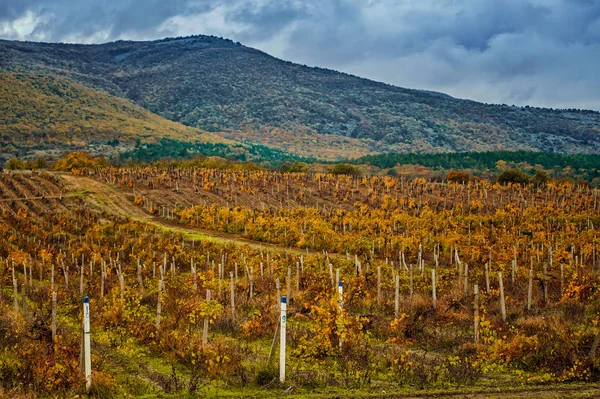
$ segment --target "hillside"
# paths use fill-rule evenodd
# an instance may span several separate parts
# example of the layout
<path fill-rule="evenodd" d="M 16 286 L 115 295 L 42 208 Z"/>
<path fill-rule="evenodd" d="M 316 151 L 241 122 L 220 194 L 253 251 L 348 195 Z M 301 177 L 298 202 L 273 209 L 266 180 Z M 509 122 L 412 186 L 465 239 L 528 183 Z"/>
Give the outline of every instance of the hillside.
<path fill-rule="evenodd" d="M 600 153 L 600 113 L 592 111 L 560 110 L 482 104 L 424 91 L 404 89 L 329 70 L 307 67 L 280 60 L 259 51 L 228 40 L 203 36 L 146 42 L 117 42 L 100 45 L 79 45 L 0 41 L 0 69 L 7 71 L 40 72 L 56 74 L 128 99 L 166 118 L 209 131 L 224 132 L 227 136 L 275 146 L 294 152 L 307 151 L 306 143 L 325 135 L 343 136 L 345 156 L 360 156 L 376 152 L 430 152 L 524 150 L 569 153 Z"/>
<path fill-rule="evenodd" d="M 0 73 L 0 96 L 3 100 L 0 104 L 0 141 L 4 147 L 34 148 L 43 149 L 55 147 L 75 146 L 87 148 L 92 148 L 105 145 L 131 147 L 136 143 L 154 143 L 161 139 L 174 139 L 184 141 L 197 141 L 207 143 L 232 143 L 213 134 L 208 133 L 173 122 L 152 113 L 126 100 L 84 86 L 65 79 L 46 75 Z"/>

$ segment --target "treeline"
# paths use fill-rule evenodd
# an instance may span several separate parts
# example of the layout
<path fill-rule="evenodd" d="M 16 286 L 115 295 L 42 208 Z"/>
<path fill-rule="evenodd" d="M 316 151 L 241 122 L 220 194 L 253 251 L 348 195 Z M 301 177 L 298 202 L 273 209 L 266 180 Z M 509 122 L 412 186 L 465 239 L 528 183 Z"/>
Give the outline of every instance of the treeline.
<path fill-rule="evenodd" d="M 558 154 L 538 152 L 518 151 L 497 151 L 495 152 L 467 152 L 434 154 L 412 153 L 391 153 L 366 156 L 349 162 L 349 163 L 360 164 L 367 163 L 382 168 L 389 168 L 399 165 L 416 164 L 429 167 L 441 167 L 445 169 L 495 169 L 498 161 L 503 161 L 517 163 L 525 162 L 531 165 L 539 165 L 545 168 L 564 167 L 571 167 L 577 169 L 600 169 L 600 155 L 566 154 Z"/>
<path fill-rule="evenodd" d="M 286 153 L 280 150 L 275 149 L 260 145 L 247 143 L 247 144 L 234 145 L 218 143 L 197 142 L 185 142 L 169 139 L 162 139 L 156 143 L 145 144 L 134 149 L 134 150 L 121 153 L 118 160 L 124 162 L 130 161 L 137 162 L 151 162 L 161 160 L 168 158 L 173 159 L 187 159 L 202 156 L 215 156 L 237 161 L 269 161 L 274 162 L 293 161 L 314 162 L 314 159 L 305 158 Z"/>
<path fill-rule="evenodd" d="M 541 167 L 545 169 L 568 168 L 579 171 L 584 170 L 584 174 L 589 179 L 600 177 L 600 155 L 566 154 L 520 151 L 498 151 L 496 152 L 470 152 L 435 154 L 399 153 L 390 153 L 363 157 L 349 162 L 355 164 L 369 164 L 383 169 L 390 168 L 400 165 L 419 165 L 432 168 L 451 169 L 459 170 L 470 169 L 481 171 L 492 170 L 496 169 L 500 161 L 512 164 L 528 164 L 533 169 Z"/>

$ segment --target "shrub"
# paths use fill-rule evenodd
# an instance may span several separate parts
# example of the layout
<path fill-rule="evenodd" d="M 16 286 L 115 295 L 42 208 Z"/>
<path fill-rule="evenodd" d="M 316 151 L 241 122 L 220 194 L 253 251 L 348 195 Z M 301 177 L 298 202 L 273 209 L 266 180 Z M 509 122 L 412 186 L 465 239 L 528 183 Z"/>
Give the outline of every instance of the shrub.
<path fill-rule="evenodd" d="M 446 178 L 448 181 L 458 183 L 465 183 L 469 181 L 470 177 L 468 173 L 460 171 L 452 170 L 450 170 L 447 175 Z"/>
<path fill-rule="evenodd" d="M 96 158 L 85 152 L 72 152 L 58 159 L 54 166 L 54 170 L 60 171 L 71 172 L 88 168 L 102 167 L 108 165 L 108 160 L 101 158 Z"/>
<path fill-rule="evenodd" d="M 510 183 L 519 183 L 524 184 L 530 182 L 530 176 L 526 174 L 526 173 L 519 169 L 512 169 L 502 172 L 498 177 L 498 181 L 503 184 Z"/>
<path fill-rule="evenodd" d="M 337 175 L 341 174 L 357 176 L 360 176 L 361 174 L 360 170 L 356 167 L 348 164 L 338 164 L 331 168 L 330 172 Z"/>
<path fill-rule="evenodd" d="M 26 163 L 22 160 L 18 158 L 13 158 L 9 160 L 5 164 L 4 168 L 8 170 L 21 170 L 26 168 Z"/>

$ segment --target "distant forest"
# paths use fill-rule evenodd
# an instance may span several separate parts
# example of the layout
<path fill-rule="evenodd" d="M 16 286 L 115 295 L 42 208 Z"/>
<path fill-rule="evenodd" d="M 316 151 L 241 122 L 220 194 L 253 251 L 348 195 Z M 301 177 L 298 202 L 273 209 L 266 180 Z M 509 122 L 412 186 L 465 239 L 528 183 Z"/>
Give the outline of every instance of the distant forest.
<path fill-rule="evenodd" d="M 487 171 L 496 169 L 499 161 L 504 161 L 508 164 L 517 166 L 529 172 L 540 168 L 548 170 L 564 170 L 571 171 L 579 177 L 590 181 L 596 178 L 600 178 L 600 155 L 561 154 L 521 151 L 496 151 L 494 152 L 467 152 L 436 154 L 400 153 L 391 153 L 361 157 L 361 158 L 346 162 L 358 165 L 363 164 L 369 164 L 384 169 L 392 168 L 399 165 L 419 165 L 432 168 L 463 170 L 468 169 L 479 171 Z"/>

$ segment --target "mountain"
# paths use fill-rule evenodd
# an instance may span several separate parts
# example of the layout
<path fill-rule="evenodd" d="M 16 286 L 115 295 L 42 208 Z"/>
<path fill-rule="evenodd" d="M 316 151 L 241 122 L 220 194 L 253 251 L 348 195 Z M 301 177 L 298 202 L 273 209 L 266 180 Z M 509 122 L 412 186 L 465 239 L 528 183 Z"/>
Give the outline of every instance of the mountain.
<path fill-rule="evenodd" d="M 100 146 L 119 147 L 124 149 L 145 143 L 156 143 L 162 139 L 174 139 L 187 142 L 226 143 L 232 142 L 218 136 L 165 119 L 127 100 L 101 92 L 63 78 L 46 75 L 11 73 L 0 73 L 0 142 L 3 147 L 35 148 L 39 150 L 69 146 L 88 149 Z"/>
<path fill-rule="evenodd" d="M 0 41 L 0 70 L 11 72 L 40 73 L 60 76 L 129 100 L 162 117 L 229 138 L 263 144 L 299 154 L 330 158 L 360 156 L 385 152 L 436 152 L 522 150 L 567 153 L 600 153 L 600 113 L 594 111 L 560 110 L 485 104 L 455 98 L 439 93 L 401 88 L 326 69 L 308 67 L 280 60 L 262 52 L 225 39 L 205 35 L 145 42 L 121 41 L 99 45 L 54 44 L 10 41 Z"/>

